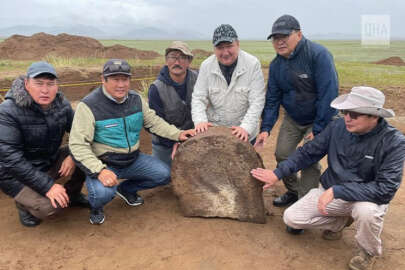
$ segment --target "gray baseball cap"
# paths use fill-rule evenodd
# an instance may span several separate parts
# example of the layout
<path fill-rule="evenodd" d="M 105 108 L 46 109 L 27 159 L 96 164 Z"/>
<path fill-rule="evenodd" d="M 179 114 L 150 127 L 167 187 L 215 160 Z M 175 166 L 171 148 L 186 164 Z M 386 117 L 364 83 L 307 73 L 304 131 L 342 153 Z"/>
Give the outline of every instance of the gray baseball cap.
<path fill-rule="evenodd" d="M 34 78 L 41 74 L 47 73 L 52 75 L 56 77 L 54 78 L 58 78 L 56 71 L 52 65 L 44 61 L 39 61 L 41 62 L 35 62 L 31 64 L 27 71 L 27 77 L 30 78 Z"/>
<path fill-rule="evenodd" d="M 296 30 L 300 30 L 300 25 L 297 19 L 290 15 L 283 15 L 276 20 L 273 25 L 271 34 L 266 38 L 269 39 L 274 35 L 279 34 L 283 35 L 287 35 L 291 34 L 292 31 Z"/>
<path fill-rule="evenodd" d="M 185 55 L 191 57 L 189 58 L 193 58 L 193 55 L 189 47 L 185 42 L 179 41 L 173 41 L 171 45 L 165 50 L 165 55 L 166 55 L 172 51 L 177 50 L 181 52 Z"/>
<path fill-rule="evenodd" d="M 124 75 L 131 76 L 131 68 L 127 61 L 126 61 L 122 59 L 109 59 L 104 65 L 102 73 L 104 77 L 120 74 Z"/>
<path fill-rule="evenodd" d="M 232 26 L 228 24 L 222 24 L 216 28 L 213 35 L 213 45 L 216 46 L 220 43 L 223 42 L 232 42 L 238 40 L 238 37 L 236 32 Z"/>

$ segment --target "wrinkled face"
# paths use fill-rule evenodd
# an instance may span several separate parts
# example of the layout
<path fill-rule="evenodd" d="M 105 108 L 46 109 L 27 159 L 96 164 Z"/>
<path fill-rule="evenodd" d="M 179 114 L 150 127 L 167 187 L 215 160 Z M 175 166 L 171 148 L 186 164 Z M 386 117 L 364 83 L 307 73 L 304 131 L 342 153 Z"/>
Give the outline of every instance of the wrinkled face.
<path fill-rule="evenodd" d="M 178 50 L 173 50 L 166 55 L 166 65 L 168 66 L 169 72 L 172 75 L 177 76 L 181 76 L 186 74 L 187 70 L 189 67 L 191 62 L 191 58 L 180 51 Z"/>
<path fill-rule="evenodd" d="M 218 45 L 214 47 L 214 52 L 217 58 L 220 63 L 226 66 L 229 66 L 233 64 L 237 59 L 239 52 L 239 41 L 233 41 L 232 43 L 230 42 L 222 42 L 218 44 Z"/>
<path fill-rule="evenodd" d="M 56 96 L 58 88 L 57 78 L 38 77 L 36 78 L 29 78 L 25 79 L 25 87 L 28 92 L 35 102 L 40 105 L 44 109 L 48 109 L 50 105 L 54 100 Z"/>
<path fill-rule="evenodd" d="M 103 85 L 108 93 L 116 100 L 118 101 L 122 101 L 127 95 L 129 91 L 130 85 L 130 76 L 119 74 L 115 75 L 112 75 L 105 78 L 102 75 L 102 81 Z"/>
<path fill-rule="evenodd" d="M 288 58 L 290 55 L 295 49 L 298 43 L 302 38 L 302 34 L 301 31 L 294 31 L 289 34 L 291 35 L 283 35 L 279 34 L 272 36 L 271 40 L 274 48 L 277 53 L 282 56 L 286 58 Z"/>
<path fill-rule="evenodd" d="M 362 114 L 345 110 L 340 112 L 344 115 L 345 126 L 346 124 L 346 129 L 350 132 L 356 134 L 364 134 L 369 132 L 377 125 L 378 121 L 378 117 L 370 115 Z"/>

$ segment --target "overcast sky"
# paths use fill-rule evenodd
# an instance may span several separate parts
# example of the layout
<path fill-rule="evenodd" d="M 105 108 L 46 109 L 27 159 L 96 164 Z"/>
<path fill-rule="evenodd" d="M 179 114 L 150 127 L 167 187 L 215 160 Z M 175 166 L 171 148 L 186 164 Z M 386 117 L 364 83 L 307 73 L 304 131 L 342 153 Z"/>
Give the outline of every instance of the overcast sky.
<path fill-rule="evenodd" d="M 268 34 L 275 19 L 284 14 L 290 14 L 296 17 L 300 22 L 303 32 L 311 35 L 337 33 L 360 35 L 361 27 L 361 15 L 372 14 L 390 15 L 391 21 L 391 36 L 393 37 L 405 39 L 405 0 L 337 0 L 333 1 L 319 0 L 290 0 L 286 1 L 256 0 L 223 0 L 219 1 L 209 0 L 200 1 L 194 0 L 26 0 L 13 0 L 11 1 L 2 1 L 0 9 L 0 28 L 18 25 L 64 26 L 77 24 L 94 26 L 106 32 L 119 31 L 126 27 L 155 27 L 163 29 L 182 29 L 210 36 L 217 25 L 227 23 L 233 25 L 241 39 L 254 38 L 265 39 Z"/>

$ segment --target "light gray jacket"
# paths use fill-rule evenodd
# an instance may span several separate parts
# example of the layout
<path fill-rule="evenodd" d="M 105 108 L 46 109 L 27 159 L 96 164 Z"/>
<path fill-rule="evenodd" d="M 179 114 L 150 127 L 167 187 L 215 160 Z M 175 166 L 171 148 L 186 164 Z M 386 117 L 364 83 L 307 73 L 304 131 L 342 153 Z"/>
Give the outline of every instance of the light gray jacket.
<path fill-rule="evenodd" d="M 265 102 L 265 85 L 260 63 L 257 58 L 241 50 L 240 49 L 237 64 L 234 70 L 230 84 L 228 85 L 220 69 L 217 58 L 213 55 L 207 58 L 201 65 L 198 78 L 194 87 L 192 98 L 192 118 L 195 125 L 204 122 L 209 122 L 215 125 L 232 126 L 240 126 L 248 132 L 250 141 L 257 136 L 259 129 L 259 121 Z"/>

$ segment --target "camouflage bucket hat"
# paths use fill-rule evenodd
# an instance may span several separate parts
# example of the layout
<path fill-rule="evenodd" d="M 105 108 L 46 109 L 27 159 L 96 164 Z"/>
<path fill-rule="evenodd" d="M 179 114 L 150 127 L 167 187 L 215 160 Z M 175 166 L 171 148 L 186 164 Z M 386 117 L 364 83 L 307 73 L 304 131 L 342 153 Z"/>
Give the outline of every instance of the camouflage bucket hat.
<path fill-rule="evenodd" d="M 213 35 L 213 45 L 216 46 L 220 43 L 223 42 L 232 42 L 239 39 L 236 32 L 232 26 L 228 24 L 222 24 L 216 28 Z"/>

